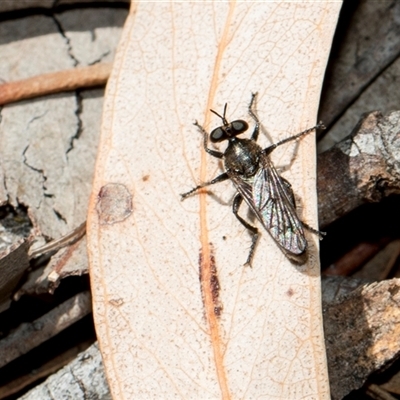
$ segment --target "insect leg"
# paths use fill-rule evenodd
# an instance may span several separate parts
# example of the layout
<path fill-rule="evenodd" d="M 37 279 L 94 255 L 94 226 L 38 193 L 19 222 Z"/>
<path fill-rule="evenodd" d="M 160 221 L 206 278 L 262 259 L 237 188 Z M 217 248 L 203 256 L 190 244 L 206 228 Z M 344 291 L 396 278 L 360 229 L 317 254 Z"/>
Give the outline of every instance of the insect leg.
<path fill-rule="evenodd" d="M 280 176 L 280 178 L 285 187 L 289 200 L 292 204 L 295 209 L 296 209 L 296 204 L 294 195 L 291 184 L 290 184 L 287 180 Z M 300 220 L 302 226 L 311 232 L 319 236 L 319 237 L 321 241 L 326 234 L 327 233 L 315 229 L 310 226 L 304 222 Z"/>
<path fill-rule="evenodd" d="M 318 124 L 313 127 L 303 131 L 295 135 L 291 136 L 276 143 L 268 147 L 263 150 L 264 154 L 268 155 L 269 154 L 277 147 L 290 141 L 296 140 L 297 139 L 305 135 L 310 133 L 315 130 L 320 129 L 325 129 L 325 126 L 321 123 L 323 122 L 319 122 Z"/>
<path fill-rule="evenodd" d="M 229 177 L 227 173 L 223 173 L 212 180 L 208 182 L 206 182 L 198 186 L 183 194 L 181 194 L 181 200 L 183 200 L 187 197 L 191 195 L 193 193 L 204 187 L 229 179 Z"/>
<path fill-rule="evenodd" d="M 238 193 L 237 193 L 234 199 L 233 204 L 232 210 L 237 219 L 239 220 L 244 227 L 249 230 L 252 237 L 252 242 L 247 260 L 245 264 L 245 265 L 249 265 L 251 268 L 251 263 L 254 253 L 255 248 L 258 241 L 259 235 L 258 229 L 255 227 L 251 225 L 240 216 L 238 215 L 238 211 L 243 200 L 242 194 Z"/>
<path fill-rule="evenodd" d="M 258 118 L 253 109 L 254 101 L 257 95 L 257 93 L 252 93 L 251 101 L 250 102 L 248 108 L 248 112 L 255 122 L 255 127 L 251 137 L 251 140 L 257 141 L 259 133 L 260 127 L 260 122 Z"/>
<path fill-rule="evenodd" d="M 311 232 L 319 236 L 319 239 L 322 240 L 325 235 L 326 237 L 326 232 L 323 232 L 313 228 L 304 222 L 302 221 L 300 221 L 301 223 L 304 227 L 305 228 Z"/>
<path fill-rule="evenodd" d="M 203 146 L 206 152 L 211 155 L 217 158 L 223 158 L 224 154 L 224 153 L 214 150 L 208 148 L 207 146 L 208 138 L 208 134 L 204 128 L 196 121 L 195 121 L 194 125 L 197 126 L 200 131 L 203 135 L 204 140 L 203 142 Z"/>

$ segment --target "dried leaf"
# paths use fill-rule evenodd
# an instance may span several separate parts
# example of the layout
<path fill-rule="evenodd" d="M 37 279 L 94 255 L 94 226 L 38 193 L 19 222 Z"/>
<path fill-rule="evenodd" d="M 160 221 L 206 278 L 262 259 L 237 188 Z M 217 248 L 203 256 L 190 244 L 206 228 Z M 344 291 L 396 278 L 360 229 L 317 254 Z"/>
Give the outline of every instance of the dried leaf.
<path fill-rule="evenodd" d="M 234 193 L 231 183 L 222 183 L 211 188 L 215 196 L 203 194 L 180 201 L 180 194 L 218 174 L 221 166 L 203 151 L 201 135 L 192 124 L 196 118 L 208 130 L 220 123 L 209 111 L 210 107 L 220 112 L 228 101 L 228 119 L 248 118 L 247 108 L 251 93 L 258 91 L 258 113 L 264 127 L 259 143 L 264 146 L 314 125 L 322 79 L 340 3 L 133 3 L 107 90 L 100 149 L 88 223 L 88 240 L 96 326 L 112 394 L 116 398 L 148 397 L 219 398 L 329 398 L 320 307 L 318 250 L 318 237 L 307 233 L 309 245 L 308 262 L 301 267 L 291 264 L 265 231 L 257 249 L 252 269 L 243 267 L 250 242 L 248 234 L 231 213 L 231 207 L 220 203 L 229 203 Z M 287 167 L 284 174 L 301 200 L 301 218 L 316 227 L 315 150 L 313 135 L 308 135 L 297 145 L 288 145 L 272 155 L 275 165 Z"/>

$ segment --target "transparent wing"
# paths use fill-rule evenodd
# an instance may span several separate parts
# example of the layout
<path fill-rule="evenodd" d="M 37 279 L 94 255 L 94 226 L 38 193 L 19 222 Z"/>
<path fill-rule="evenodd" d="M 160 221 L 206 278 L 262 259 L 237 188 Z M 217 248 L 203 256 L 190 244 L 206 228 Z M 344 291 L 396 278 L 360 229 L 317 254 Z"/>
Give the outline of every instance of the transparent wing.
<path fill-rule="evenodd" d="M 229 174 L 236 187 L 259 220 L 274 239 L 283 250 L 294 255 L 299 255 L 303 254 L 307 247 L 307 242 L 304 235 L 302 224 L 296 213 L 293 194 L 289 184 L 279 176 L 275 168 L 266 156 L 261 167 L 251 181 L 245 181 L 239 176 L 235 174 Z"/>

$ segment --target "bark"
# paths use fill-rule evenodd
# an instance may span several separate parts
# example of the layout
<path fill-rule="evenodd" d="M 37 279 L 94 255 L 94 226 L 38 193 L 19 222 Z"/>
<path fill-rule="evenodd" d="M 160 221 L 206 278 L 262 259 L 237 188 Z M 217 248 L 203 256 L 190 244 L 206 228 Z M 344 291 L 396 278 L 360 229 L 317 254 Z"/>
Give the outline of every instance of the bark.
<path fill-rule="evenodd" d="M 386 196 L 400 193 L 400 142 L 398 133 L 400 128 L 400 111 L 394 111 L 385 116 L 376 111 L 366 115 L 355 128 L 352 134 L 344 140 L 318 156 L 317 188 L 320 207 L 319 212 L 319 222 L 322 229 L 337 219 L 359 206 L 367 202 L 378 202 Z"/>

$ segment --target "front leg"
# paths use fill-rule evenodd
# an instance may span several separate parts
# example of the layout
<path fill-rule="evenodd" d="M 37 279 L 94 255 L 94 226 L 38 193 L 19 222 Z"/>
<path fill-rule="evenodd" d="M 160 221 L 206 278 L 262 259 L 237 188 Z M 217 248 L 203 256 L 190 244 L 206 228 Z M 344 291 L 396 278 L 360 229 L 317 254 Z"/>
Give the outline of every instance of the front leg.
<path fill-rule="evenodd" d="M 227 173 L 223 173 L 212 180 L 208 182 L 201 184 L 187 192 L 183 194 L 181 194 L 181 200 L 183 200 L 189 196 L 193 193 L 204 187 L 220 182 L 227 180 L 229 177 Z"/>
<path fill-rule="evenodd" d="M 222 159 L 224 155 L 224 153 L 214 150 L 208 148 L 207 146 L 208 138 L 208 134 L 204 128 L 196 121 L 195 121 L 194 125 L 197 126 L 200 131 L 203 135 L 204 140 L 203 142 L 203 146 L 206 152 L 214 157 Z"/>
<path fill-rule="evenodd" d="M 312 132 L 317 130 L 318 129 L 326 129 L 326 128 L 321 121 L 318 124 L 311 128 L 305 130 L 295 135 L 291 136 L 276 143 L 271 145 L 263 150 L 264 154 L 268 155 L 277 147 L 288 142 L 295 140 Z"/>
<path fill-rule="evenodd" d="M 257 141 L 259 134 L 260 126 L 260 122 L 254 110 L 253 109 L 254 104 L 257 93 L 252 93 L 251 101 L 250 102 L 248 108 L 249 115 L 252 117 L 255 122 L 255 127 L 251 137 L 251 140 Z"/>

